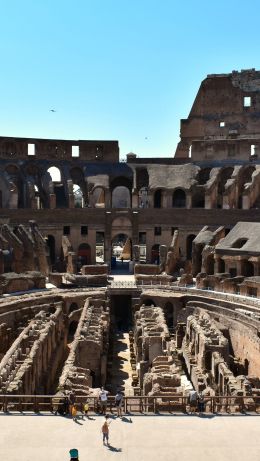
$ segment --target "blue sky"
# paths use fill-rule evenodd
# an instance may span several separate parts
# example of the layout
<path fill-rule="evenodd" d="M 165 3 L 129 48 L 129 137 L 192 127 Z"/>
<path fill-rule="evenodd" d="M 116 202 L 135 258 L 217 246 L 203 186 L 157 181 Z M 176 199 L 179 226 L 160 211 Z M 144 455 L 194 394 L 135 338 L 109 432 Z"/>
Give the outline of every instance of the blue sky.
<path fill-rule="evenodd" d="M 0 135 L 12 136 L 75 139 L 118 139 L 122 158 L 131 150 L 139 156 L 173 156 L 179 137 L 179 119 L 187 117 L 201 81 L 210 73 L 224 73 L 253 67 L 260 69 L 260 42 L 259 27 L 260 5 L 259 1 L 223 0 L 214 1 L 172 0 L 0 0 L 1 21 L 0 36 L 1 69 L 0 76 Z M 51 108 L 57 109 L 55 113 L 49 112 Z"/>

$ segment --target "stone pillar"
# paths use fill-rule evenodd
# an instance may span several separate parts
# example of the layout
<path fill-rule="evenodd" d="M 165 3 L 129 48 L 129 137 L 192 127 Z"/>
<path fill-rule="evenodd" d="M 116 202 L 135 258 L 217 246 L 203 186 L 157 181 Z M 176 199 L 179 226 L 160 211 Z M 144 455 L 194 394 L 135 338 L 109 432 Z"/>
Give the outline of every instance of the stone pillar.
<path fill-rule="evenodd" d="M 139 199 L 138 192 L 136 189 L 132 191 L 132 208 L 138 208 L 139 206 Z"/>
<path fill-rule="evenodd" d="M 192 207 L 192 194 L 189 190 L 189 192 L 187 192 L 186 197 L 186 207 L 187 209 L 191 209 Z"/>
<path fill-rule="evenodd" d="M 75 252 L 69 252 L 67 258 L 67 267 L 66 269 L 67 273 L 76 274 L 77 274 L 77 256 Z"/>
<path fill-rule="evenodd" d="M 104 190 L 105 196 L 105 208 L 111 208 L 111 194 L 110 189 L 106 189 Z"/>
<path fill-rule="evenodd" d="M 49 193 L 49 199 L 50 209 L 55 209 L 56 207 L 56 195 L 51 193 L 50 195 Z"/>
<path fill-rule="evenodd" d="M 250 207 L 250 199 L 249 195 L 243 195 L 242 198 L 242 209 L 249 209 Z"/>
<path fill-rule="evenodd" d="M 75 203 L 74 196 L 73 194 L 68 194 L 68 199 L 69 209 L 71 209 L 75 207 Z"/>

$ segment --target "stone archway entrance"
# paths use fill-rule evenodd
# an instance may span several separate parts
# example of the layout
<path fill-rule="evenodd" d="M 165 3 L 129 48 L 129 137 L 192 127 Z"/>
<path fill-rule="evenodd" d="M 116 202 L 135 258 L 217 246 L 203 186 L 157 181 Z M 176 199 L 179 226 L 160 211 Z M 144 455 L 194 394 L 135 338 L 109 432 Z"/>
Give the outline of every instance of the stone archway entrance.
<path fill-rule="evenodd" d="M 112 239 L 111 246 L 111 273 L 120 275 L 121 274 L 129 274 L 129 264 L 132 259 L 132 242 L 128 235 L 123 233 L 119 233 Z"/>

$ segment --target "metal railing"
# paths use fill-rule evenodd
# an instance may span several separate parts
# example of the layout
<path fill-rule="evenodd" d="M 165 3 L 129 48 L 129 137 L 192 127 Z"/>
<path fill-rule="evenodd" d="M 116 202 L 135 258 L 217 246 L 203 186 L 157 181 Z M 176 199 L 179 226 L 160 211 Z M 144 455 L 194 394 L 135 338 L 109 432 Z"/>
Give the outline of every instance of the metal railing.
<path fill-rule="evenodd" d="M 108 288 L 137 288 L 135 281 L 125 281 L 121 280 L 123 281 L 111 281 L 111 282 L 108 286 Z"/>
<path fill-rule="evenodd" d="M 172 394 L 167 396 L 138 396 L 124 397 L 123 406 L 123 412 L 132 414 L 181 413 L 186 413 L 190 411 L 189 399 L 185 396 Z M 46 395 L 0 395 L 0 411 L 5 413 L 20 412 L 32 412 L 36 413 L 45 412 L 55 412 L 68 413 L 68 404 L 62 396 Z M 260 414 L 260 394 L 249 396 L 223 396 L 205 397 L 205 404 L 204 413 L 242 413 L 251 412 Z M 76 405 L 79 412 L 83 412 L 84 404 L 88 401 L 90 413 L 101 413 L 99 398 L 95 397 L 76 396 Z M 109 395 L 106 410 L 111 413 L 116 413 L 115 397 Z"/>

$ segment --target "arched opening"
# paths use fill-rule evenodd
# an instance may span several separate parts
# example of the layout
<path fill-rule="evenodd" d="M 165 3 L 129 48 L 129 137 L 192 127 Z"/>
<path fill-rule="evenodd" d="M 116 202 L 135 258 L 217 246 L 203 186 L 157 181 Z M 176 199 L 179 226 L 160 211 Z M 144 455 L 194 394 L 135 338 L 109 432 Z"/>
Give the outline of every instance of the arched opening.
<path fill-rule="evenodd" d="M 187 260 L 191 260 L 192 258 L 192 243 L 196 236 L 194 234 L 190 234 L 190 236 L 189 234 L 186 240 L 186 258 Z"/>
<path fill-rule="evenodd" d="M 204 208 L 205 206 L 205 193 L 204 189 L 202 190 L 196 190 L 194 194 L 192 196 L 192 207 L 195 208 Z"/>
<path fill-rule="evenodd" d="M 64 185 L 61 181 L 61 173 L 60 171 L 57 167 L 53 166 L 46 171 L 50 174 L 53 184 L 53 191 L 56 197 L 56 208 L 66 208 L 67 206 L 67 200 Z"/>
<path fill-rule="evenodd" d="M 155 244 L 152 246 L 151 253 L 151 262 L 152 264 L 156 264 L 158 265 L 160 261 L 159 253 L 160 249 L 160 245 L 159 244 Z"/>
<path fill-rule="evenodd" d="M 172 331 L 174 326 L 174 317 L 173 304 L 170 302 L 166 302 L 165 307 L 164 305 L 164 310 L 165 318 L 167 325 L 169 329 L 169 331 Z"/>
<path fill-rule="evenodd" d="M 5 170 L 8 176 L 8 180 L 10 185 L 10 190 L 12 197 L 11 201 L 12 201 L 10 208 L 25 208 L 26 199 L 25 195 L 25 185 L 23 180 L 22 179 L 20 171 L 16 165 L 10 165 L 7 166 Z"/>
<path fill-rule="evenodd" d="M 143 187 L 139 190 L 138 195 L 138 204 L 139 208 L 147 208 L 149 207 L 148 194 L 148 189 L 145 187 Z"/>
<path fill-rule="evenodd" d="M 79 185 L 73 184 L 73 189 L 74 203 L 74 207 L 77 208 L 83 208 L 84 204 L 83 193 Z"/>
<path fill-rule="evenodd" d="M 225 191 L 225 186 L 227 182 L 228 179 L 230 179 L 233 173 L 234 169 L 233 167 L 227 167 L 229 168 L 225 168 L 220 172 L 219 177 L 217 193 L 217 208 L 222 208 L 223 206 L 223 195 Z"/>
<path fill-rule="evenodd" d="M 88 198 L 87 194 L 87 190 L 85 178 L 83 172 L 80 168 L 76 167 L 75 167 L 70 170 L 70 174 L 73 184 L 73 190 L 75 205 L 75 207 L 80 208 L 82 208 L 87 205 Z"/>
<path fill-rule="evenodd" d="M 148 194 L 149 180 L 149 176 L 146 168 L 137 168 L 136 171 L 136 187 L 138 191 L 138 204 L 139 208 L 146 208 L 149 206 L 148 201 Z"/>
<path fill-rule="evenodd" d="M 70 305 L 69 309 L 69 313 L 70 313 L 79 309 L 78 305 L 76 305 L 78 304 L 74 302 Z"/>
<path fill-rule="evenodd" d="M 203 185 L 206 184 L 210 177 L 211 168 L 202 168 L 198 173 L 196 177 L 196 179 L 199 185 Z"/>
<path fill-rule="evenodd" d="M 48 235 L 47 240 L 47 244 L 49 248 L 49 252 L 50 260 L 51 265 L 54 266 L 56 261 L 55 243 L 55 237 L 52 235 Z"/>
<path fill-rule="evenodd" d="M 206 273 L 209 275 L 214 275 L 214 258 L 213 254 L 212 254 L 208 256 L 206 262 Z"/>
<path fill-rule="evenodd" d="M 92 206 L 96 208 L 104 208 L 105 206 L 105 190 L 101 187 L 97 187 L 93 190 L 92 195 Z"/>
<path fill-rule="evenodd" d="M 148 299 L 143 300 L 143 305 L 148 306 L 156 306 L 156 304 L 152 299 L 148 298 Z"/>
<path fill-rule="evenodd" d="M 112 180 L 110 184 L 110 189 L 112 192 L 112 208 L 131 208 L 132 204 L 131 202 L 132 180 L 126 177 L 121 176 Z"/>
<path fill-rule="evenodd" d="M 128 188 L 124 186 L 118 186 L 113 189 L 112 194 L 112 208 L 131 208 L 131 197 L 130 192 Z"/>
<path fill-rule="evenodd" d="M 172 207 L 183 208 L 187 207 L 186 206 L 186 193 L 181 189 L 177 189 L 173 192 L 172 201 Z"/>
<path fill-rule="evenodd" d="M 115 236 L 112 240 L 111 245 L 111 272 L 114 274 L 125 274 L 129 273 L 129 263 L 132 259 L 132 242 L 130 238 L 126 234 L 120 233 Z"/>
<path fill-rule="evenodd" d="M 154 196 L 154 208 L 161 208 L 162 206 L 162 191 L 163 190 L 159 189 L 155 191 Z"/>
<path fill-rule="evenodd" d="M 245 184 L 253 182 L 252 181 L 252 176 L 255 170 L 255 167 L 253 166 L 249 166 L 242 169 L 240 176 L 238 183 L 238 208 L 241 209 L 242 209 L 242 199 L 243 193 L 245 189 Z"/>
<path fill-rule="evenodd" d="M 219 262 L 219 273 L 225 273 L 225 261 L 222 259 L 220 259 Z"/>
<path fill-rule="evenodd" d="M 68 343 L 71 343 L 73 341 L 74 337 L 75 334 L 78 326 L 78 322 L 76 321 L 72 321 L 69 326 L 68 333 Z"/>
<path fill-rule="evenodd" d="M 85 243 L 81 243 L 78 248 L 77 259 L 78 257 L 78 270 L 84 265 L 90 265 L 91 263 L 91 248 L 89 244 Z"/>
<path fill-rule="evenodd" d="M 243 275 L 246 277 L 253 277 L 254 275 L 254 266 L 252 262 L 248 261 L 244 261 L 243 266 L 243 272 L 242 276 Z"/>

